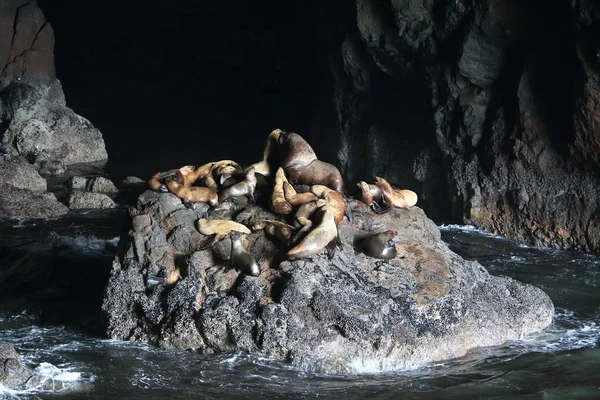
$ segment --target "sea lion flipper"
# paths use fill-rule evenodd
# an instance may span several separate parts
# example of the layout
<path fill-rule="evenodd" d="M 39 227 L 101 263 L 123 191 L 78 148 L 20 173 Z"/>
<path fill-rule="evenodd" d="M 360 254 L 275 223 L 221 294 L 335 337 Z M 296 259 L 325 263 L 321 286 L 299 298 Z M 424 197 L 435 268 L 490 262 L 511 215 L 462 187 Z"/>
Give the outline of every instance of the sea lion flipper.
<path fill-rule="evenodd" d="M 333 259 L 338 243 L 339 239 L 337 237 L 335 238 L 327 244 L 326 248 L 327 252 L 327 256 L 329 260 Z"/>
<path fill-rule="evenodd" d="M 219 235 L 215 234 L 213 234 L 208 236 L 205 240 L 200 243 L 198 249 L 201 250 L 205 250 L 211 247 L 219 241 Z"/>
<path fill-rule="evenodd" d="M 377 214 L 384 214 L 390 211 L 392 207 L 383 200 L 385 207 L 380 206 L 377 202 L 373 202 L 372 205 L 372 210 Z"/>

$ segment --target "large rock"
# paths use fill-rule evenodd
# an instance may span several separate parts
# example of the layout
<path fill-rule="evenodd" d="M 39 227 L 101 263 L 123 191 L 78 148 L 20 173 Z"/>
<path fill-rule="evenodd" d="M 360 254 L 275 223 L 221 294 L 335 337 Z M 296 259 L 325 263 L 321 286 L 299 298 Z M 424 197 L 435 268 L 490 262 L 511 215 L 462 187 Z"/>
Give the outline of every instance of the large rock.
<path fill-rule="evenodd" d="M 54 47 L 54 37 L 53 30 L 35 1 L 10 0 L 2 3 L 0 10 L 0 71 L 0 144 L 4 152 L 21 156 L 50 172 L 63 170 L 59 167 L 45 168 L 57 162 L 66 165 L 83 162 L 89 162 L 108 159 L 101 133 L 86 119 L 74 113 L 66 104 L 62 88 L 55 75 L 53 51 Z"/>
<path fill-rule="evenodd" d="M 600 2 L 589 0 L 556 3 L 552 8 L 541 1 L 523 3 L 515 0 L 434 1 L 412 0 L 342 0 L 320 3 L 322 45 L 332 78 L 329 97 L 319 110 L 319 115 L 330 118 L 314 125 L 313 138 L 322 137 L 315 150 L 338 164 L 346 180 L 370 179 L 375 175 L 383 176 L 398 187 L 411 189 L 419 193 L 420 205 L 436 220 L 465 222 L 537 245 L 600 252 L 600 204 L 598 200 L 600 160 L 600 66 L 598 34 L 600 23 Z"/>
<path fill-rule="evenodd" d="M 51 378 L 45 378 L 36 371 L 23 364 L 20 356 L 12 345 L 6 342 L 0 342 L 0 384 L 11 389 L 21 390 L 26 389 L 31 389 L 47 391 L 60 391 L 63 387 L 62 381 L 58 381 Z"/>
<path fill-rule="evenodd" d="M 46 179 L 42 177 L 34 166 L 30 164 L 23 157 L 15 157 L 3 154 L 0 154 L 0 184 L 4 184 L 12 186 L 19 189 L 25 189 L 37 191 L 47 191 L 47 184 Z"/>
<path fill-rule="evenodd" d="M 110 338 L 148 342 L 167 348 L 188 348 L 207 353 L 243 351 L 289 362 L 302 368 L 325 372 L 375 371 L 414 367 L 432 361 L 461 356 L 473 347 L 497 345 L 541 330 L 551 322 L 554 310 L 552 302 L 541 290 L 506 277 L 491 276 L 478 262 L 464 260 L 445 246 L 435 225 L 418 206 L 408 210 L 395 209 L 384 215 L 375 215 L 364 204 L 349 199 L 353 222 L 344 220 L 338 225 L 342 244 L 331 261 L 324 254 L 301 260 L 278 262 L 284 250 L 278 241 L 258 231 L 245 236 L 246 246 L 262 267 L 259 277 L 248 276 L 230 266 L 231 243 L 228 237 L 210 250 L 198 251 L 198 245 L 205 238 L 194 228 L 195 212 L 184 207 L 175 195 L 146 191 L 138 199 L 137 207 L 131 210 L 131 230 L 121 240 L 104 297 L 103 308 L 107 321 L 107 334 Z M 374 259 L 355 251 L 354 240 L 368 232 L 379 232 L 388 229 L 399 231 L 398 256 L 390 260 Z M 242 206 L 235 211 L 236 221 L 251 226 L 255 220 L 276 217 L 259 206 Z M 225 215 L 212 210 L 213 215 Z"/>
<path fill-rule="evenodd" d="M 27 218 L 49 218 L 58 217 L 65 214 L 69 211 L 68 207 L 58 201 L 53 193 L 47 192 L 35 191 L 24 189 L 19 189 L 9 185 L 0 184 L 0 217 Z"/>
<path fill-rule="evenodd" d="M 117 207 L 116 203 L 109 197 L 105 194 L 101 193 L 87 192 L 76 192 L 71 194 L 70 195 L 68 200 L 69 208 L 72 209 L 102 209 L 113 208 Z"/>
<path fill-rule="evenodd" d="M 46 192 L 47 186 L 47 182 L 38 172 L 33 165 L 29 164 L 26 160 L 20 157 L 5 155 L 0 155 L 0 200 L 0 217 L 14 217 L 37 218 L 57 217 L 68 213 L 68 208 L 57 200 L 54 194 Z"/>
<path fill-rule="evenodd" d="M 13 346 L 6 342 L 0 342 L 0 384 L 1 384 L 10 388 L 31 388 L 36 386 L 40 383 L 40 379 L 33 370 L 22 364 L 20 356 L 14 348 Z"/>
<path fill-rule="evenodd" d="M 58 160 L 66 165 L 84 162 L 90 162 L 108 159 L 101 133 L 86 119 L 76 114 L 63 103 L 56 101 L 51 94 L 55 91 L 63 92 L 57 79 L 51 87 L 38 89 L 24 83 L 15 83 L 2 90 L 1 97 L 5 113 L 3 123 L 7 127 L 2 136 L 2 146 L 5 151 L 25 157 L 31 162 Z"/>

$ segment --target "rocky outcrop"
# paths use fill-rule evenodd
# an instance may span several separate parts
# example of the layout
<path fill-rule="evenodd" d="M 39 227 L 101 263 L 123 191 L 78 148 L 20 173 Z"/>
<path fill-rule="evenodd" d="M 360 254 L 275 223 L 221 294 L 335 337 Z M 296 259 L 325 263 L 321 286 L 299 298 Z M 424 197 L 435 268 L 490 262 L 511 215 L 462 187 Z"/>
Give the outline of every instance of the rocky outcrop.
<path fill-rule="evenodd" d="M 22 364 L 20 356 L 14 348 L 13 346 L 5 342 L 0 342 L 0 384 L 1 384 L 10 388 L 33 388 L 40 384 L 40 377 L 36 375 L 34 371 Z"/>
<path fill-rule="evenodd" d="M 114 183 L 108 179 L 100 176 L 94 177 L 90 177 L 74 176 L 69 179 L 67 183 L 68 187 L 72 190 L 76 190 L 92 192 L 97 193 L 117 193 L 118 190 Z"/>
<path fill-rule="evenodd" d="M 384 215 L 373 214 L 363 203 L 352 200 L 348 202 L 354 216 L 352 222 L 345 219 L 339 224 L 341 246 L 330 261 L 324 254 L 295 261 L 281 261 L 282 253 L 287 250 L 278 240 L 259 230 L 245 236 L 245 246 L 259 263 L 261 272 L 257 277 L 247 275 L 231 265 L 231 241 L 228 237 L 207 250 L 198 250 L 204 236 L 195 228 L 196 212 L 184 207 L 180 199 L 171 194 L 146 191 L 139 198 L 136 207 L 131 209 L 131 229 L 121 240 L 104 297 L 103 311 L 107 321 L 107 334 L 110 338 L 148 342 L 167 348 L 194 349 L 204 353 L 243 351 L 284 361 L 305 369 L 324 372 L 378 371 L 414 367 L 427 362 L 461 356 L 472 347 L 496 345 L 540 330 L 551 322 L 554 309 L 551 301 L 541 290 L 505 277 L 493 277 L 477 262 L 464 260 L 450 250 L 440 239 L 439 230 L 420 208 L 395 209 Z M 390 260 L 373 259 L 357 251 L 354 243 L 368 232 L 379 232 L 388 229 L 398 230 L 397 256 Z M 236 197 L 234 202 L 208 211 L 212 218 L 230 218 L 250 227 L 259 219 L 276 219 L 275 215 Z"/>
<path fill-rule="evenodd" d="M 107 159 L 107 155 L 101 133 L 86 119 L 76 114 L 67 106 L 60 82 L 56 79 L 53 54 L 54 42 L 53 30 L 35 1 L 12 0 L 3 3 L 0 9 L 0 94 L 0 150 L 5 153 L 21 156 L 48 173 L 61 173 L 66 165 Z"/>
<path fill-rule="evenodd" d="M 101 133 L 86 119 L 77 115 L 67 106 L 60 82 L 56 78 L 54 67 L 54 36 L 52 28 L 35 1 L 9 0 L 0 5 L 0 100 L 0 154 L 4 154 L 0 160 L 2 196 L 0 196 L 0 217 L 22 217 L 29 218 L 54 217 L 68 213 L 68 208 L 57 201 L 54 194 L 46 192 L 46 181 L 38 174 L 56 175 L 66 172 L 66 165 L 108 159 Z"/>
<path fill-rule="evenodd" d="M 314 136 L 324 138 L 329 152 L 338 157 L 344 177 L 351 180 L 370 179 L 375 175 L 385 176 L 392 184 L 419 192 L 421 206 L 436 220 L 452 220 L 467 223 L 537 245 L 600 252 L 599 168 L 600 122 L 600 5 L 592 0 L 565 2 L 526 2 L 492 0 L 452 1 L 341 0 L 321 4 L 320 23 L 324 55 L 333 83 L 328 101 L 318 112 L 329 119 L 315 125 Z"/>
<path fill-rule="evenodd" d="M 51 378 L 47 378 L 23 364 L 20 356 L 12 345 L 6 342 L 0 342 L 0 385 L 12 389 L 20 390 L 27 389 L 31 389 L 49 391 L 58 391 L 64 388 L 62 381 L 55 380 Z"/>
<path fill-rule="evenodd" d="M 57 200 L 54 194 L 47 192 L 47 182 L 38 172 L 35 167 L 22 158 L 5 155 L 0 155 L 0 200 L 0 217 L 13 217 L 40 218 L 57 217 L 68 213 L 68 208 Z"/>
<path fill-rule="evenodd" d="M 86 192 L 75 192 L 70 195 L 68 200 L 68 204 L 70 209 L 97 209 L 114 208 L 118 205 L 107 195 L 102 193 Z"/>

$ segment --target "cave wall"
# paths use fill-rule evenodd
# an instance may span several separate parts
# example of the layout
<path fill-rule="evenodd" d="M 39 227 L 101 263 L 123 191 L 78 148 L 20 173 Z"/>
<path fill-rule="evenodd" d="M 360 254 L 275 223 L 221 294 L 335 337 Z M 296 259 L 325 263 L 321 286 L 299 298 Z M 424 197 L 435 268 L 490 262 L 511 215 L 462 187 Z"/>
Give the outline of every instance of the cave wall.
<path fill-rule="evenodd" d="M 558 1 L 476 0 L 339 0 L 320 5 L 319 15 L 322 60 L 330 72 L 332 83 L 317 124 L 313 127 L 313 135 L 340 144 L 327 150 L 336 154 L 343 174 L 350 182 L 384 176 L 397 187 L 415 190 L 420 196 L 419 204 L 434 220 L 470 223 L 483 229 L 537 245 L 598 252 L 600 248 L 600 212 L 598 205 L 600 144 L 600 5 L 590 0 Z"/>

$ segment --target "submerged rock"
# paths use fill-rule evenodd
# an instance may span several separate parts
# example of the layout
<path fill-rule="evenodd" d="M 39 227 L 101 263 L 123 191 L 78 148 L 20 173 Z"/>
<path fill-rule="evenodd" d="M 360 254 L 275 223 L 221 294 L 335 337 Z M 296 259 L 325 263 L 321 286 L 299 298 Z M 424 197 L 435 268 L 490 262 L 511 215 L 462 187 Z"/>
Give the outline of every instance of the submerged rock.
<path fill-rule="evenodd" d="M 108 179 L 104 177 L 99 176 L 95 177 L 90 177 L 74 176 L 69 179 L 67 183 L 68 187 L 72 190 L 76 190 L 85 191 L 96 193 L 107 193 L 112 194 L 118 192 L 118 190 L 114 183 Z"/>
<path fill-rule="evenodd" d="M 69 196 L 68 203 L 70 209 L 100 209 L 113 208 L 117 207 L 116 203 L 109 197 L 105 194 L 101 193 L 85 192 L 77 192 L 73 193 Z"/>
<path fill-rule="evenodd" d="M 352 200 L 348 203 L 354 217 L 351 222 L 345 219 L 338 226 L 341 244 L 330 261 L 324 253 L 306 259 L 278 262 L 287 248 L 261 230 L 246 235 L 247 248 L 260 265 L 261 273 L 256 278 L 245 274 L 230 266 L 231 241 L 228 237 L 209 250 L 197 250 L 205 237 L 194 228 L 195 212 L 185 208 L 176 196 L 145 191 L 139 198 L 136 208 L 132 209 L 132 229 L 122 238 L 105 293 L 103 311 L 107 320 L 107 335 L 112 338 L 148 342 L 165 348 L 194 349 L 202 353 L 242 351 L 285 361 L 304 369 L 330 373 L 392 370 L 415 367 L 429 362 L 461 356 L 474 347 L 497 345 L 541 330 L 551 322 L 554 308 L 548 296 L 539 289 L 506 277 L 491 276 L 479 263 L 462 259 L 441 241 L 439 230 L 420 208 L 395 209 L 384 215 L 375 215 L 362 203 Z M 373 259 L 355 250 L 354 241 L 367 233 L 394 230 L 398 232 L 397 256 L 389 260 Z M 248 226 L 258 219 L 277 219 L 274 215 L 255 205 L 247 205 L 233 215 L 235 220 Z"/>

